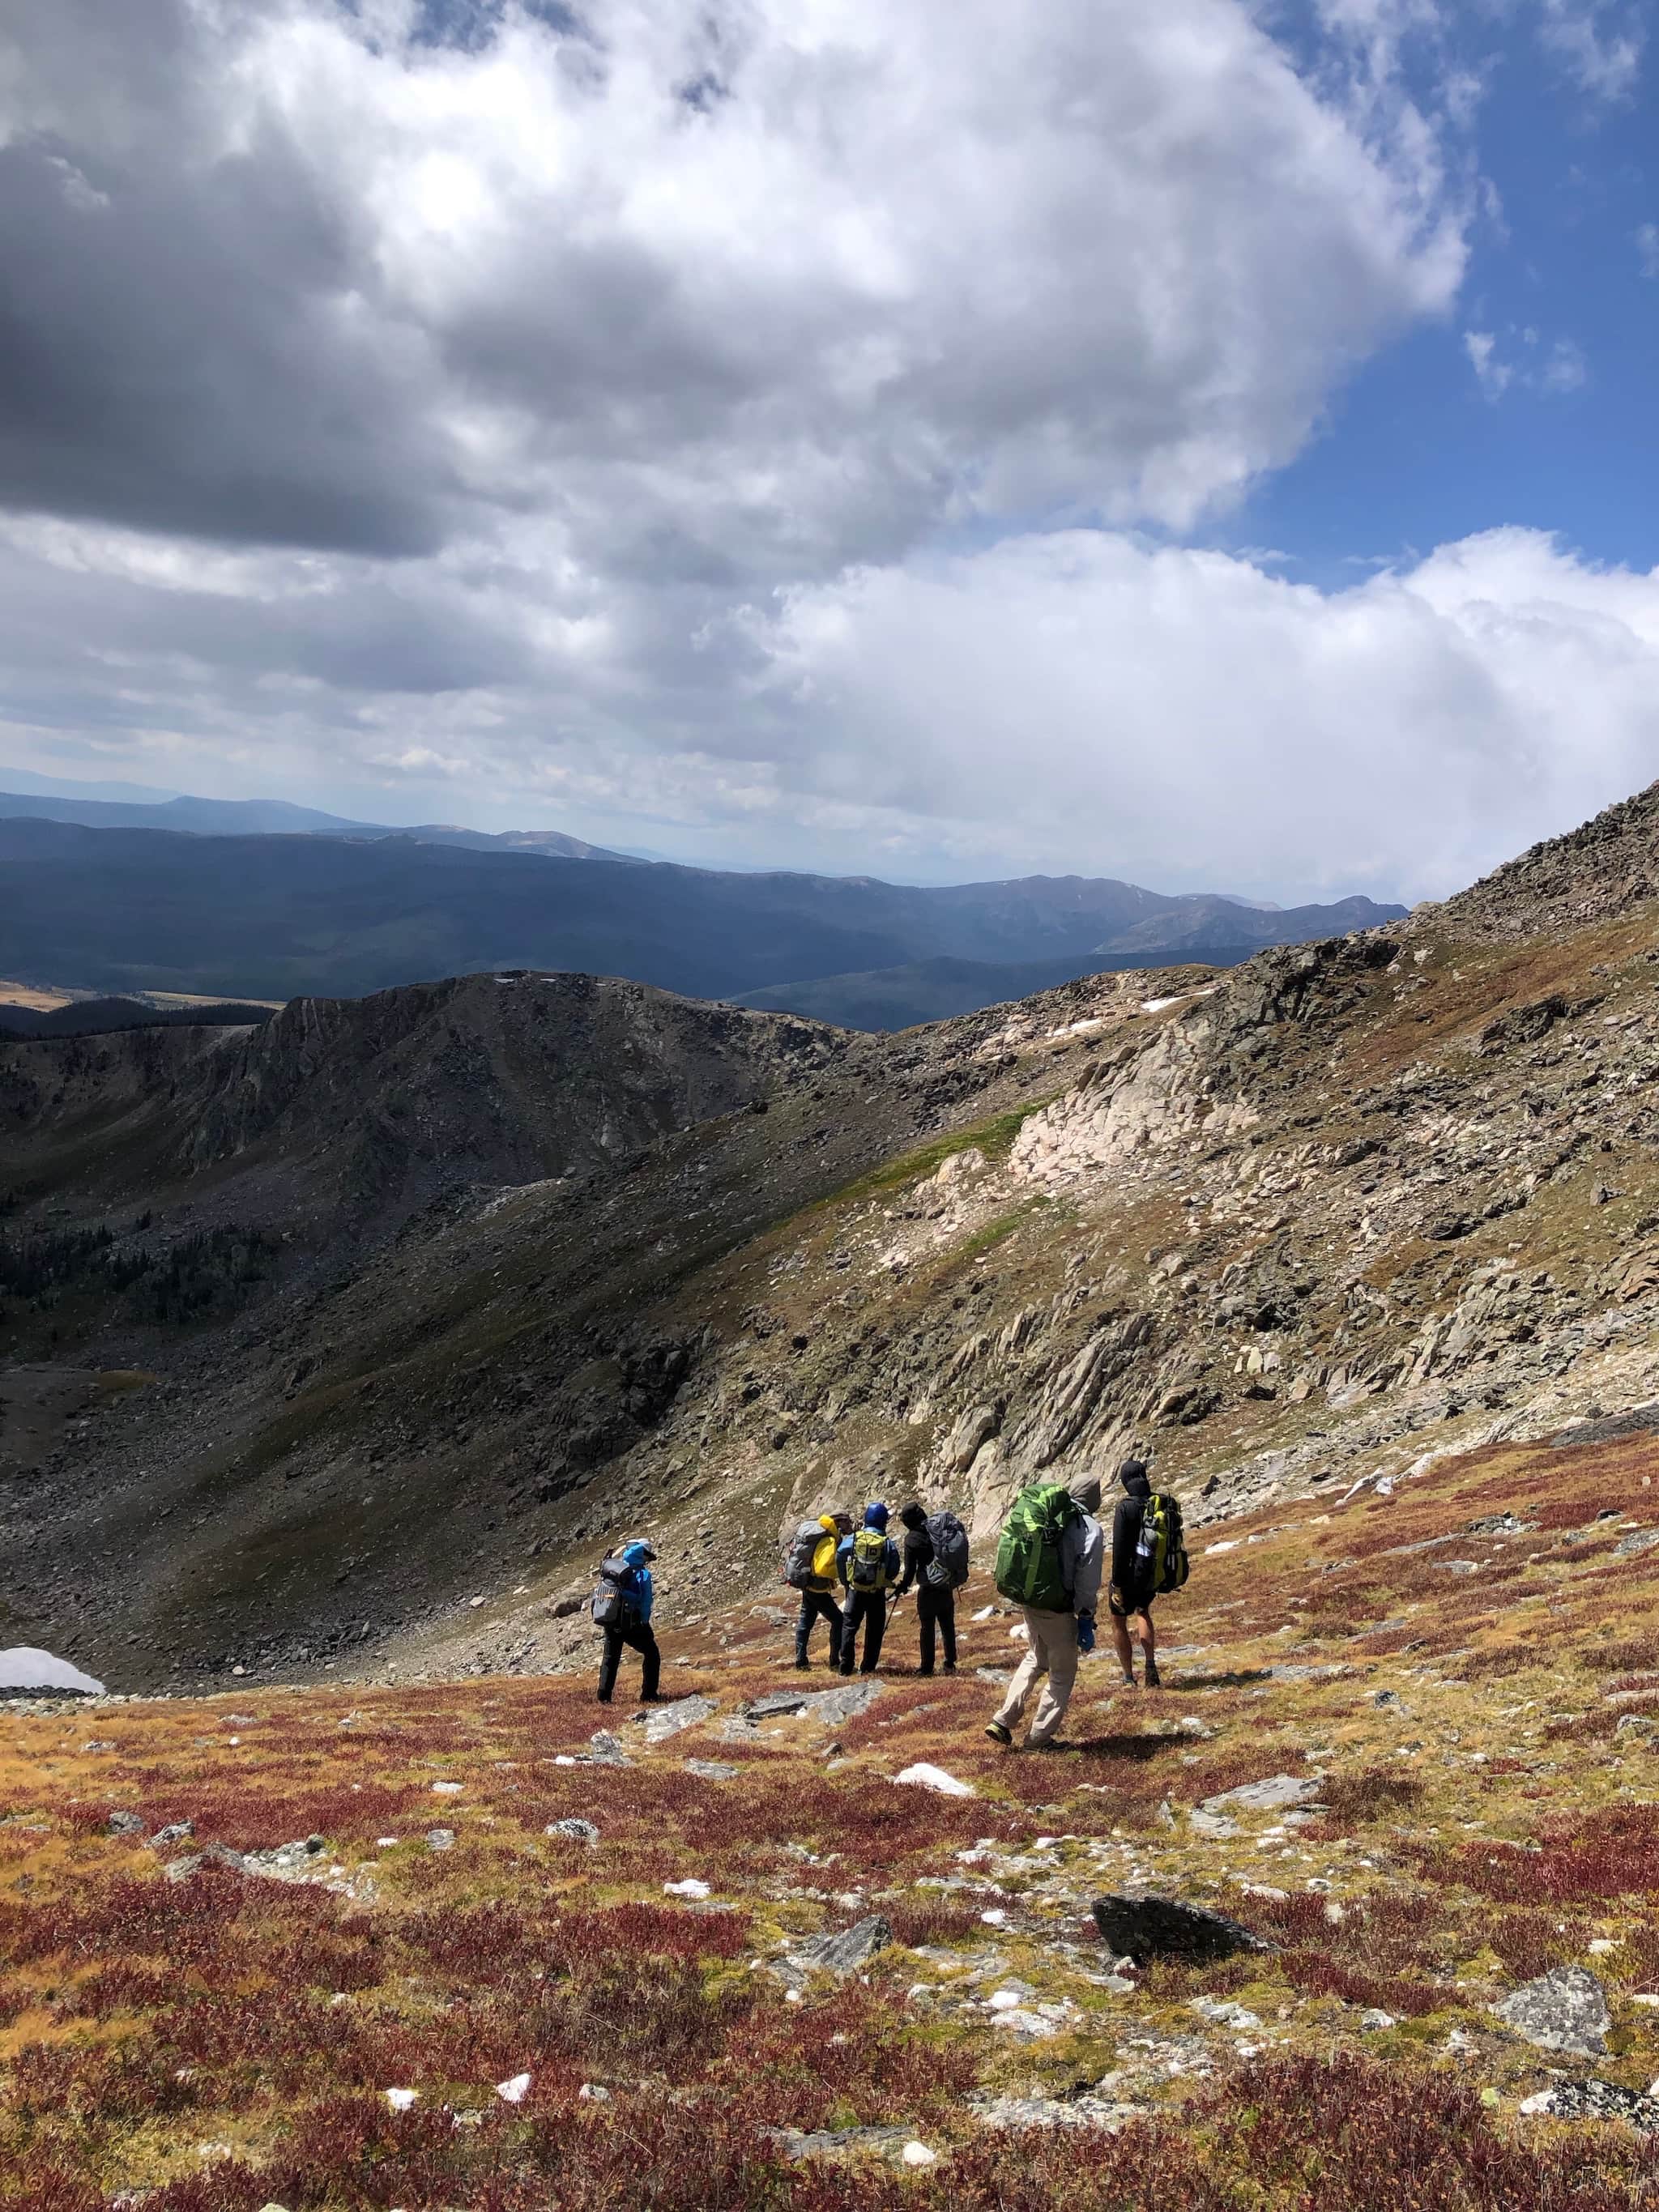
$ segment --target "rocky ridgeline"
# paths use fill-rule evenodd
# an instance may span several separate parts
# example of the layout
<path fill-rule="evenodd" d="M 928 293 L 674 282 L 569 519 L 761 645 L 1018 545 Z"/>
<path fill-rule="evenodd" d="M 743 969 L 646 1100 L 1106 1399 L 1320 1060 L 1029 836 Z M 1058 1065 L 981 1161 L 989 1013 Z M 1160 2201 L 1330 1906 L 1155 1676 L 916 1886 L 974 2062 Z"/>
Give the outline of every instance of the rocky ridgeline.
<path fill-rule="evenodd" d="M 571 977 L 477 977 L 348 1006 L 302 1006 L 214 1057 L 185 1042 L 173 1097 L 145 1099 L 122 1038 L 101 1075 L 82 1045 L 22 1048 L 32 1091 L 9 1093 L 39 1179 L 11 1234 L 58 1211 L 108 1219 L 112 1184 L 173 1220 L 255 1217 L 284 1255 L 266 1297 L 217 1329 L 134 1340 L 94 1310 L 73 1312 L 52 1357 L 155 1374 L 17 1463 L 6 1508 L 5 1575 L 25 1627 L 108 1673 L 118 1657 L 148 1681 L 222 1667 L 562 1665 L 581 1642 L 574 1614 L 597 1552 L 629 1524 L 658 1532 L 666 1604 L 691 1615 L 772 1582 L 779 1528 L 824 1500 L 912 1490 L 958 1504 L 982 1539 L 1018 1486 L 1149 1445 L 1196 1523 L 1263 1500 L 1397 1480 L 1447 1451 L 1619 1413 L 1659 1398 L 1651 1291 L 1659 1279 L 1659 924 L 1643 874 L 1656 806 L 1650 793 L 1397 927 L 1261 955 L 1240 969 L 1103 976 L 932 1029 L 882 1039 Z"/>

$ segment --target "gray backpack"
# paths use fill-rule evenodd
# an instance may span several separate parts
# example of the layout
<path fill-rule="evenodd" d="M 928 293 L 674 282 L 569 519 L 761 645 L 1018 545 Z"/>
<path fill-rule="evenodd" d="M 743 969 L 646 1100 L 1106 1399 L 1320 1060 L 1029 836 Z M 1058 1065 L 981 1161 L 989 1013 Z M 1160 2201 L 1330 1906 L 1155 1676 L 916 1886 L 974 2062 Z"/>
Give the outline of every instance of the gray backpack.
<path fill-rule="evenodd" d="M 969 1552 L 968 1533 L 956 1515 L 947 1508 L 928 1516 L 925 1527 L 933 1546 L 933 1556 L 925 1571 L 927 1579 L 936 1587 L 955 1589 L 966 1583 L 969 1570 Z"/>

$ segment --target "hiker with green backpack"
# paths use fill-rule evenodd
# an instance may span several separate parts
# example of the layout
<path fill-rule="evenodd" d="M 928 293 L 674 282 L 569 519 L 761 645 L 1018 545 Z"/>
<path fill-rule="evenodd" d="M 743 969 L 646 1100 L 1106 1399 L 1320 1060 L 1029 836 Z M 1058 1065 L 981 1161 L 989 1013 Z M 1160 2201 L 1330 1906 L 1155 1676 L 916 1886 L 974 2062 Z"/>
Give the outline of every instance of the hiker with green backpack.
<path fill-rule="evenodd" d="M 1144 1658 L 1144 1679 L 1146 1688 L 1161 1687 L 1151 1607 L 1157 1595 L 1180 1588 L 1188 1578 L 1188 1562 L 1180 1506 L 1170 1492 L 1153 1492 L 1145 1462 L 1131 1457 L 1120 1469 L 1120 1482 L 1126 1494 L 1117 1504 L 1114 1515 L 1109 1612 L 1124 1686 L 1137 1687 L 1129 1632 L 1133 1621 Z"/>
<path fill-rule="evenodd" d="M 887 1535 L 889 1516 L 885 1504 L 878 1501 L 866 1505 L 862 1528 L 842 1539 L 837 1552 L 837 1570 L 847 1595 L 842 1617 L 839 1672 L 851 1676 L 860 1628 L 864 1631 L 864 1646 L 859 1672 L 872 1674 L 878 1662 L 887 1617 L 890 1592 L 900 1576 L 898 1547 Z"/>
<path fill-rule="evenodd" d="M 1097 1515 L 1101 1501 L 1101 1482 L 1091 1476 L 1070 1486 L 1043 1483 L 1027 1489 L 1015 1500 L 1001 1534 L 995 1577 L 999 1592 L 1019 1605 L 1030 1647 L 986 1733 L 1003 1747 L 1010 1746 L 1037 1680 L 1047 1677 L 1025 1743 L 1030 1749 L 1045 1749 L 1052 1745 L 1073 1692 L 1080 1654 L 1094 1650 L 1095 1619 L 1104 1564 L 1104 1537 Z"/>

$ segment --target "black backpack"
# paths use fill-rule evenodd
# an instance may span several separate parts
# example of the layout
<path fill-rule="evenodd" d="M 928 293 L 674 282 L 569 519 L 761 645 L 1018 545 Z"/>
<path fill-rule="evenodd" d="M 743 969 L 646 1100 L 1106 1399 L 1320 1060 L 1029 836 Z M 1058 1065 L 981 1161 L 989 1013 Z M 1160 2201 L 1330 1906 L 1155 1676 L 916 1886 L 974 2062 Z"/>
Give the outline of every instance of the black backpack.
<path fill-rule="evenodd" d="M 619 1558 L 607 1557 L 599 1569 L 599 1577 L 589 1605 L 594 1624 L 605 1628 L 621 1626 L 635 1609 L 629 1592 L 623 1585 L 632 1571 Z"/>
<path fill-rule="evenodd" d="M 968 1533 L 954 1512 L 946 1508 L 928 1516 L 925 1528 L 933 1547 L 933 1555 L 925 1570 L 926 1579 L 936 1587 L 955 1589 L 966 1583 L 969 1570 L 969 1552 Z"/>

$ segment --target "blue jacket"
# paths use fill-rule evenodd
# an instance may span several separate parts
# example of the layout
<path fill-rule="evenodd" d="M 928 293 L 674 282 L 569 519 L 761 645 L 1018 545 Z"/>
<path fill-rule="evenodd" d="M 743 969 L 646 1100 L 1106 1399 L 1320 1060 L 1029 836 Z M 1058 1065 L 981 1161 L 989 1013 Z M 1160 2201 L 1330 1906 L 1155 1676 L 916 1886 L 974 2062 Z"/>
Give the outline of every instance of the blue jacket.
<path fill-rule="evenodd" d="M 842 1539 L 837 1549 L 836 1559 L 837 1574 L 842 1585 L 850 1589 L 850 1571 L 855 1538 L 850 1535 Z M 897 1583 L 901 1574 L 901 1562 L 897 1544 L 890 1538 L 885 1544 L 887 1576 L 890 1586 Z"/>
<path fill-rule="evenodd" d="M 622 1558 L 628 1572 L 617 1579 L 626 1603 L 642 1622 L 649 1622 L 654 1600 L 653 1576 L 646 1561 L 646 1547 L 635 1541 L 624 1547 Z"/>

